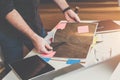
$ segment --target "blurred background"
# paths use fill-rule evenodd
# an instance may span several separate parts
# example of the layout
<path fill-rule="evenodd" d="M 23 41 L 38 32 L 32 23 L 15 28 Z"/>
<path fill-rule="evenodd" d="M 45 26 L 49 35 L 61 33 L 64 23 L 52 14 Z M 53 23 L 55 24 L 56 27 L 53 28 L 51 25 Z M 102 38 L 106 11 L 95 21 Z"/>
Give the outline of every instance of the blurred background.
<path fill-rule="evenodd" d="M 105 19 L 119 20 L 120 18 L 120 7 L 118 5 L 118 0 L 67 0 L 68 4 L 70 5 L 72 9 L 75 9 L 76 6 L 80 7 L 79 8 L 79 14 L 78 14 L 81 20 L 105 20 L 103 19 L 107 20 Z M 63 14 L 57 5 L 51 0 L 39 0 L 39 11 L 41 18 L 41 19 L 46 30 L 47 31 L 51 30 L 60 20 L 64 20 L 65 19 Z"/>

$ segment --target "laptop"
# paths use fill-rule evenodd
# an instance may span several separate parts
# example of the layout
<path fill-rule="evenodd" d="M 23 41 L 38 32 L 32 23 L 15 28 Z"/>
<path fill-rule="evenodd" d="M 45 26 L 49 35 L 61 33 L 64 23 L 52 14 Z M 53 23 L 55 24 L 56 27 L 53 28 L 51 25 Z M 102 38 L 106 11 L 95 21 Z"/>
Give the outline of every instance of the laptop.
<path fill-rule="evenodd" d="M 109 80 L 111 76 L 118 64 L 120 60 L 120 55 L 119 55 L 117 56 L 116 56 L 103 62 L 90 66 L 81 70 L 81 69 L 76 70 L 71 72 L 57 77 L 52 80 Z"/>
<path fill-rule="evenodd" d="M 120 63 L 119 63 L 111 76 L 109 80 L 120 80 Z"/>

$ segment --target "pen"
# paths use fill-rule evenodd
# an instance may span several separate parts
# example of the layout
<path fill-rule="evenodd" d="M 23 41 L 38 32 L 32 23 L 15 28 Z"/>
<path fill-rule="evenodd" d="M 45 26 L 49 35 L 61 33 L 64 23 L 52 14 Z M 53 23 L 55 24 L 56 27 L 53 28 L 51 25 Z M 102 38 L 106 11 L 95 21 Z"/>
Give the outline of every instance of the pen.
<path fill-rule="evenodd" d="M 77 15 L 79 12 L 79 8 L 80 7 L 76 6 L 74 11 Z"/>

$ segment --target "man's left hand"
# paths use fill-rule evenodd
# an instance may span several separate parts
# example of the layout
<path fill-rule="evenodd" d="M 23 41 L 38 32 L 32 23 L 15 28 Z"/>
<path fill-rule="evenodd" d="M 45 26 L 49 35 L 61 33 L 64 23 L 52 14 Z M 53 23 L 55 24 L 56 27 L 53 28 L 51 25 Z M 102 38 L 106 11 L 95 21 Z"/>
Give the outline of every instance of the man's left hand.
<path fill-rule="evenodd" d="M 67 10 L 64 14 L 65 17 L 68 22 L 80 22 L 80 18 L 79 17 L 74 11 L 70 9 L 71 10 Z"/>

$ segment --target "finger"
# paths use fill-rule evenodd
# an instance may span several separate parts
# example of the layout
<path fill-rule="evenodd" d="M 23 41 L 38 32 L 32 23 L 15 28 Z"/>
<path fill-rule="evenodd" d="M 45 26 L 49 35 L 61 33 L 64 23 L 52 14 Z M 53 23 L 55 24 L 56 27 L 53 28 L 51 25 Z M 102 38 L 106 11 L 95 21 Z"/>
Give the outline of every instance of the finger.
<path fill-rule="evenodd" d="M 75 21 L 80 22 L 80 18 L 79 17 L 77 14 L 75 14 L 74 19 Z"/>
<path fill-rule="evenodd" d="M 76 21 L 80 23 L 80 19 L 77 15 L 76 20 Z"/>
<path fill-rule="evenodd" d="M 40 51 L 45 54 L 50 54 L 51 52 L 52 51 L 48 51 L 44 46 L 43 49 Z"/>
<path fill-rule="evenodd" d="M 51 50 L 53 50 L 53 48 L 48 44 L 45 45 L 45 46 L 48 51 Z"/>
<path fill-rule="evenodd" d="M 69 19 L 68 22 L 72 23 L 77 21 L 73 19 Z"/>

